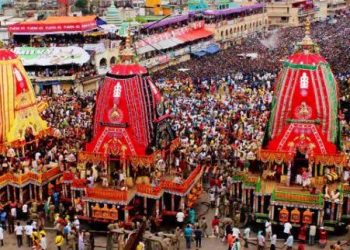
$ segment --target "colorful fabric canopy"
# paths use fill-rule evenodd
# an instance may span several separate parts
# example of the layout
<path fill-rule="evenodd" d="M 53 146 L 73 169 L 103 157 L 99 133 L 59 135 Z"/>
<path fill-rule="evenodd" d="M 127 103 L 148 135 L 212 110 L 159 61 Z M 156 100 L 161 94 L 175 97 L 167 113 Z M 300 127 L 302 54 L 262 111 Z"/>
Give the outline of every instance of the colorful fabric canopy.
<path fill-rule="evenodd" d="M 183 41 L 185 42 L 189 42 L 194 41 L 199 39 L 208 37 L 214 34 L 212 32 L 207 30 L 203 28 L 202 28 L 200 29 L 193 30 L 177 37 L 178 39 Z"/>
<path fill-rule="evenodd" d="M 25 132 L 31 130 L 31 133 L 35 136 L 39 136 L 43 133 L 48 130 L 47 124 L 40 116 L 32 84 L 29 79 L 20 59 L 13 52 L 6 50 L 0 50 L 0 79 L 2 79 L 0 87 L 0 143 L 10 143 L 16 141 L 24 141 Z"/>

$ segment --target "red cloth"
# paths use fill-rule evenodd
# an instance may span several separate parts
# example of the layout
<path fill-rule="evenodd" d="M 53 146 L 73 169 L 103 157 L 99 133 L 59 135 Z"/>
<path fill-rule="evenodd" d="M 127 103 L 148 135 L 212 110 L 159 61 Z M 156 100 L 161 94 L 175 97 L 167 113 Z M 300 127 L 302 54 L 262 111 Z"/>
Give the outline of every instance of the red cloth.
<path fill-rule="evenodd" d="M 304 244 L 300 243 L 302 244 L 299 244 L 298 249 L 299 250 L 305 250 L 305 248 Z"/>
<path fill-rule="evenodd" d="M 322 243 L 323 243 L 327 241 L 327 234 L 326 230 L 322 229 L 321 231 L 320 229 L 319 242 Z"/>
<path fill-rule="evenodd" d="M 212 221 L 212 227 L 218 226 L 220 221 L 218 220 L 220 219 L 215 219 L 215 217 Z"/>
<path fill-rule="evenodd" d="M 306 239 L 306 227 L 304 226 L 303 225 L 300 229 L 298 237 L 299 240 L 305 241 Z"/>

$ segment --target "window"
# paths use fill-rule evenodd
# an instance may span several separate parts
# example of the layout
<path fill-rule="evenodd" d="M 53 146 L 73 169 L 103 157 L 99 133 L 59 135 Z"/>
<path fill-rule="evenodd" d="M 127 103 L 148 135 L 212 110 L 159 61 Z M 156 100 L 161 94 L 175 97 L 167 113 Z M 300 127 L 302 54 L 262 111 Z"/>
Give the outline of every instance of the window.
<path fill-rule="evenodd" d="M 116 57 L 112 56 L 114 57 L 111 57 L 110 61 L 110 65 L 112 65 L 116 64 Z"/>
<path fill-rule="evenodd" d="M 106 68 L 107 66 L 107 62 L 106 58 L 102 58 L 100 61 L 100 64 L 99 64 L 101 68 Z"/>

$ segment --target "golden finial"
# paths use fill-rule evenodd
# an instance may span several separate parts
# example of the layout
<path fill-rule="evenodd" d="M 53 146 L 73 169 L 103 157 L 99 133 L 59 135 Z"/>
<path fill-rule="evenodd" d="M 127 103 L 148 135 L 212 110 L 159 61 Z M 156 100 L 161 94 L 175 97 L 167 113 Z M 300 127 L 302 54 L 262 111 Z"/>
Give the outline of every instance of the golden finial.
<path fill-rule="evenodd" d="M 1 39 L 0 42 L 0 49 L 4 48 L 4 43 Z"/>
<path fill-rule="evenodd" d="M 305 22 L 305 36 L 310 36 L 311 25 L 310 18 L 308 15 Z"/>
<path fill-rule="evenodd" d="M 311 17 L 307 16 L 305 22 L 305 35 L 303 39 L 298 45 L 299 45 L 298 48 L 303 50 L 305 52 L 303 53 L 316 52 L 317 54 L 316 47 L 310 36 L 311 32 L 311 23 L 310 18 Z"/>
<path fill-rule="evenodd" d="M 128 30 L 128 34 L 126 38 L 125 44 L 125 48 L 120 52 L 120 62 L 124 64 L 128 64 L 135 63 L 135 52 L 132 45 L 132 41 L 131 32 L 129 28 Z"/>

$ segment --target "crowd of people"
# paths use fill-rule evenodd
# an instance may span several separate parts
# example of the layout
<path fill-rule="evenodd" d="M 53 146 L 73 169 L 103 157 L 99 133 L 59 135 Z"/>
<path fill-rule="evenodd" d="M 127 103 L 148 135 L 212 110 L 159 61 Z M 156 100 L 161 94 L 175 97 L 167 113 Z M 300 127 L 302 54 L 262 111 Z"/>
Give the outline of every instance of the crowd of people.
<path fill-rule="evenodd" d="M 31 46 L 36 47 L 59 47 L 74 46 L 78 46 L 83 47 L 84 44 L 96 44 L 101 41 L 101 40 L 105 35 L 101 32 L 95 35 L 73 34 L 52 35 L 48 35 L 41 37 L 34 37 L 31 42 Z M 11 46 L 16 47 L 25 46 L 29 44 L 27 38 L 16 37 L 12 42 Z"/>
<path fill-rule="evenodd" d="M 203 78 L 219 78 L 239 72 L 246 74 L 264 74 L 265 72 L 278 73 L 282 65 L 282 61 L 288 57 L 293 51 L 297 43 L 301 41 L 304 35 L 303 27 L 294 27 L 269 31 L 265 33 L 257 33 L 250 35 L 247 39 L 243 39 L 241 43 L 229 48 L 209 57 L 196 59 L 191 60 L 155 73 L 154 79 L 166 78 L 168 79 L 179 78 L 183 79 L 191 76 Z M 339 75 L 349 78 L 350 73 L 348 68 L 349 54 L 350 47 L 348 38 L 350 34 L 350 15 L 337 16 L 333 21 L 316 22 L 312 24 L 311 37 L 320 47 L 320 52 L 330 64 L 334 72 Z M 257 53 L 257 59 L 248 56 L 243 56 L 252 53 Z M 179 71 L 178 68 L 189 69 L 188 71 Z"/>
<path fill-rule="evenodd" d="M 28 73 L 29 76 L 43 78 L 48 77 L 52 78 L 57 77 L 67 77 L 74 76 L 77 78 L 75 79 L 90 77 L 96 76 L 97 74 L 96 70 L 93 65 L 87 64 L 86 64 L 82 66 L 57 68 L 58 67 L 33 67 L 33 69 L 28 69 L 27 73 Z"/>

